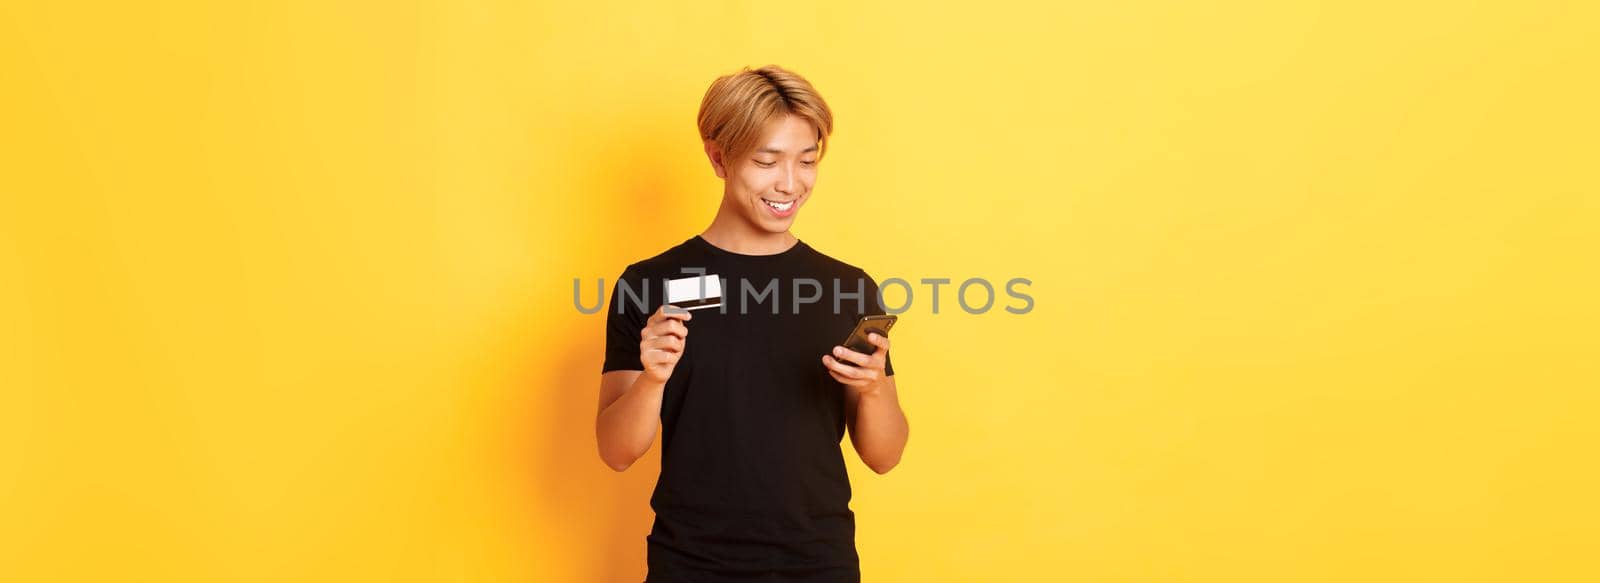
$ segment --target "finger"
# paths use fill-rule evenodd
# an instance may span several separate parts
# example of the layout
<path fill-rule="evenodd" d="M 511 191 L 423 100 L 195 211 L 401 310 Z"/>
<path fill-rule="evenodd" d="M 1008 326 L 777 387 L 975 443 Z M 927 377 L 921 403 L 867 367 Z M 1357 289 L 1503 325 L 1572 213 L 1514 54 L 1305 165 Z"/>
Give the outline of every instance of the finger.
<path fill-rule="evenodd" d="M 670 304 L 664 304 L 659 310 L 662 316 L 666 318 L 685 320 L 692 318 L 691 312 L 684 308 Z"/>
<path fill-rule="evenodd" d="M 865 383 L 864 381 L 844 377 L 830 370 L 829 373 L 834 379 L 842 384 L 854 386 L 859 386 Z"/>
<path fill-rule="evenodd" d="M 682 353 L 680 349 L 672 346 L 654 346 L 642 349 L 640 358 L 652 358 L 666 364 L 671 364 L 677 362 L 680 358 Z"/>
<path fill-rule="evenodd" d="M 678 320 L 687 321 L 692 319 L 692 313 L 685 309 L 668 304 L 664 304 L 653 313 L 648 320 L 648 324 L 655 324 L 667 320 Z"/>
<path fill-rule="evenodd" d="M 889 338 L 885 336 L 874 333 L 868 335 L 868 341 L 877 347 L 872 354 L 870 368 L 883 369 L 887 366 L 887 353 L 889 349 Z"/>
<path fill-rule="evenodd" d="M 874 332 L 869 334 L 867 337 L 867 341 L 879 349 L 874 352 L 886 352 L 889 348 L 889 341 L 888 337 Z"/>
<path fill-rule="evenodd" d="M 666 336 L 672 336 L 685 339 L 687 334 L 687 328 L 679 323 L 671 321 L 665 321 L 646 328 L 643 334 L 643 339 Z"/>
<path fill-rule="evenodd" d="M 674 353 L 681 352 L 683 347 L 683 341 L 673 336 L 659 336 L 646 341 L 645 346 L 649 349 L 656 349 Z"/>
<path fill-rule="evenodd" d="M 871 379 L 851 377 L 830 369 L 828 372 L 831 377 L 842 384 L 849 386 L 865 386 L 871 384 Z"/>
<path fill-rule="evenodd" d="M 857 367 L 852 367 L 844 364 L 835 359 L 830 355 L 823 356 L 823 364 L 832 372 L 852 380 L 863 380 L 866 373 Z"/>
<path fill-rule="evenodd" d="M 840 346 L 833 347 L 832 357 L 861 366 L 868 366 L 871 362 L 871 356 Z"/>

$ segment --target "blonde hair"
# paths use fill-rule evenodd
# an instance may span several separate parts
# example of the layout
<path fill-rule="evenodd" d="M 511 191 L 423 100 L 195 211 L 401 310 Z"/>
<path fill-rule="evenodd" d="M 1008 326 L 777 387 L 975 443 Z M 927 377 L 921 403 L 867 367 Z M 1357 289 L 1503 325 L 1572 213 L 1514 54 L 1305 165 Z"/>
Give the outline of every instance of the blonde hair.
<path fill-rule="evenodd" d="M 815 88 L 802 76 L 775 65 L 769 65 L 753 70 L 745 66 L 738 72 L 720 77 L 713 82 L 703 97 L 697 120 L 701 138 L 715 141 L 722 149 L 724 159 L 742 156 L 755 149 L 762 129 L 768 122 L 786 115 L 795 115 L 810 122 L 817 132 L 819 161 L 826 151 L 827 139 L 833 128 L 832 112 Z"/>

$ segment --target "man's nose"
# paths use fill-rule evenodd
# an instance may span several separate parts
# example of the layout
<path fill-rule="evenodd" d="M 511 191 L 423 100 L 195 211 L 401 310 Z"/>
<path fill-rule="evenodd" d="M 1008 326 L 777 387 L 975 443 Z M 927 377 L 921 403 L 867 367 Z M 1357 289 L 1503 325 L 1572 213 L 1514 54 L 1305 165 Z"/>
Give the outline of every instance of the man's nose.
<path fill-rule="evenodd" d="M 795 185 L 793 170 L 785 166 L 779 179 L 776 188 L 780 192 L 787 194 L 793 194 Z"/>

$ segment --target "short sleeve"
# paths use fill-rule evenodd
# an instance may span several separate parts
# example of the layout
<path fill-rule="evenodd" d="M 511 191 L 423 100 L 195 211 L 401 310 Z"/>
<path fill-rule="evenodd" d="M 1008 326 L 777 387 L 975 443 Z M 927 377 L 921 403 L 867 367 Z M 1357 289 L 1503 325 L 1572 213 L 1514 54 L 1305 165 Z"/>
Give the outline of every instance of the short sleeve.
<path fill-rule="evenodd" d="M 602 372 L 618 370 L 631 370 L 642 371 L 643 367 L 639 351 L 640 335 L 649 317 L 645 310 L 648 305 L 648 296 L 643 286 L 644 279 L 636 275 L 631 266 L 618 279 L 611 293 L 611 298 L 606 311 L 606 326 L 605 355 Z"/>
<path fill-rule="evenodd" d="M 885 315 L 886 311 L 881 304 L 879 296 L 879 288 L 875 280 L 863 271 L 860 276 L 865 282 L 865 311 L 860 315 Z M 885 376 L 894 376 L 894 371 L 892 364 L 892 348 L 890 352 L 885 354 Z M 891 330 L 890 335 L 894 335 Z"/>

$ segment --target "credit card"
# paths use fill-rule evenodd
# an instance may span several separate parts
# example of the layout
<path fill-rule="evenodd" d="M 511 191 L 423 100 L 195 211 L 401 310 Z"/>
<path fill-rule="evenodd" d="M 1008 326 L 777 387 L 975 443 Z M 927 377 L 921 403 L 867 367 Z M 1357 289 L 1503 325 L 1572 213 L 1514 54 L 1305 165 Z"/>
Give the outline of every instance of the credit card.
<path fill-rule="evenodd" d="M 722 291 L 721 280 L 717 275 L 708 274 L 704 276 L 695 276 L 667 281 L 667 304 L 688 310 L 718 307 L 722 305 Z"/>

